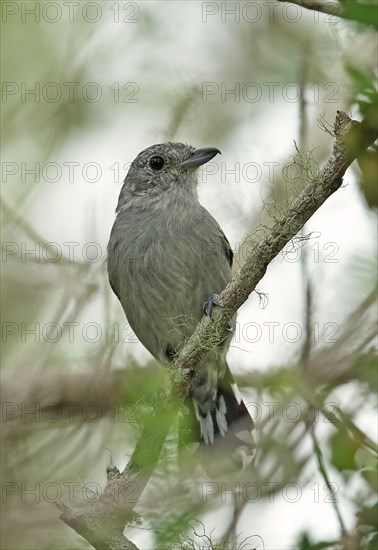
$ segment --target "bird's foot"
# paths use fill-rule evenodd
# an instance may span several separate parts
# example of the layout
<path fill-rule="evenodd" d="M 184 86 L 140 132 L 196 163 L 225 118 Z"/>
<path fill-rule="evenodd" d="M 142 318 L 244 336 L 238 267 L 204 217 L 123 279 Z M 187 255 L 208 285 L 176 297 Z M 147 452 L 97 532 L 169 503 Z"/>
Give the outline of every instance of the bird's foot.
<path fill-rule="evenodd" d="M 217 294 L 212 294 L 207 301 L 203 303 L 203 311 L 208 317 L 212 318 L 213 312 L 215 307 L 224 307 L 223 303 L 219 295 Z M 225 328 L 226 332 L 230 333 L 234 333 L 234 329 L 231 322 L 227 323 L 227 324 Z"/>
<path fill-rule="evenodd" d="M 216 306 L 221 307 L 223 307 L 223 303 L 218 294 L 212 294 L 209 298 L 208 300 L 203 303 L 203 311 L 207 316 L 211 318 L 213 314 L 213 311 Z"/>

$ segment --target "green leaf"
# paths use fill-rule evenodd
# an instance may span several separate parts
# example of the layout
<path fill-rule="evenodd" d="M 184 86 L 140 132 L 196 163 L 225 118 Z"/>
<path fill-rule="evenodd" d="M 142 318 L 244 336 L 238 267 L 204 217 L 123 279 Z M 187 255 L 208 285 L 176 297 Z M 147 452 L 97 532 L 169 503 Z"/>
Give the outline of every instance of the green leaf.
<path fill-rule="evenodd" d="M 358 104 L 361 113 L 367 120 L 371 128 L 378 128 L 378 94 L 374 72 L 366 72 L 362 71 L 357 67 L 348 63 L 345 68 L 351 78 L 353 85 L 353 91 L 350 100 L 351 104 Z"/>
<path fill-rule="evenodd" d="M 359 447 L 357 443 L 344 433 L 337 432 L 330 440 L 331 450 L 331 463 L 338 471 L 352 470 L 356 470 L 357 466 L 355 460 L 355 454 Z"/>
<path fill-rule="evenodd" d="M 377 470 L 371 469 L 365 469 L 361 471 L 362 478 L 363 477 L 364 478 L 372 489 L 373 491 L 378 492 L 378 481 Z"/>
<path fill-rule="evenodd" d="M 366 151 L 360 155 L 357 160 L 361 171 L 362 179 L 361 183 L 366 202 L 370 208 L 378 208 L 378 194 L 377 177 L 378 155 L 377 151 Z"/>
<path fill-rule="evenodd" d="M 358 520 L 360 525 L 372 527 L 376 530 L 377 526 L 378 508 L 378 501 L 371 506 L 362 508 L 357 514 Z"/>
<path fill-rule="evenodd" d="M 355 363 L 355 367 L 356 377 L 362 382 L 368 384 L 370 390 L 374 393 L 378 393 L 378 384 L 377 361 L 377 357 L 375 352 L 369 352 L 356 358 Z"/>
<path fill-rule="evenodd" d="M 342 10 L 343 18 L 355 21 L 364 24 L 372 26 L 378 30 L 378 9 L 377 5 L 375 1 L 367 2 L 348 1 L 342 4 Z"/>
<path fill-rule="evenodd" d="M 303 533 L 300 537 L 297 546 L 298 550 L 322 550 L 326 548 L 334 547 L 334 541 L 320 541 L 316 543 L 312 543 L 307 533 Z"/>

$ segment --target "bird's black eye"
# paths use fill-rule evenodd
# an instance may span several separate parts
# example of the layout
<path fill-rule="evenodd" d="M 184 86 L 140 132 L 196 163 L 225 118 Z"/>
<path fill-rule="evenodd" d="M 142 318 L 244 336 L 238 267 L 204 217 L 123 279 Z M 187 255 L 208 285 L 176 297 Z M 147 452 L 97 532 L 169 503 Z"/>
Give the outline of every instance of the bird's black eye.
<path fill-rule="evenodd" d="M 164 166 L 165 162 L 163 158 L 159 156 L 153 156 L 149 161 L 149 166 L 154 170 L 161 170 Z"/>

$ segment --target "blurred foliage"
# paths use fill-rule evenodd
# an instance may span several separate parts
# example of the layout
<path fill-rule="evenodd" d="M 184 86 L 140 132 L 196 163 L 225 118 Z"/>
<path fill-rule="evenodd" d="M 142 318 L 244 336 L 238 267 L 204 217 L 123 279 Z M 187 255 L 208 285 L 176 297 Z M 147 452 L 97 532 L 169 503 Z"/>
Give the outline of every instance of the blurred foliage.
<path fill-rule="evenodd" d="M 357 513 L 358 521 L 358 530 L 361 534 L 362 543 L 361 547 L 365 548 L 368 550 L 373 550 L 377 548 L 378 538 L 377 518 L 378 516 L 378 502 L 375 502 L 375 504 L 371 506 L 363 506 L 361 510 Z"/>
<path fill-rule="evenodd" d="M 343 17 L 366 25 L 371 25 L 378 29 L 378 8 L 376 2 L 373 0 L 365 1 L 367 0 L 360 0 L 348 1 L 342 3 Z"/>
<path fill-rule="evenodd" d="M 312 543 L 306 533 L 303 533 L 301 537 L 299 538 L 298 543 L 298 549 L 301 550 L 322 550 L 328 548 L 335 548 L 333 541 L 324 541 L 316 543 Z"/>
<path fill-rule="evenodd" d="M 376 82 L 377 82 L 376 77 L 372 71 L 366 72 L 363 71 L 357 67 L 347 63 L 346 69 L 352 80 L 353 88 L 352 103 L 356 102 L 362 115 L 373 129 L 378 129 L 378 92 Z"/>
<path fill-rule="evenodd" d="M 371 128 L 378 129 L 378 95 L 376 75 L 371 71 L 367 72 L 351 64 L 347 64 L 346 69 L 352 81 L 353 89 L 350 103 L 358 105 L 359 111 Z M 367 204 L 372 208 L 378 207 L 378 186 L 377 182 L 378 174 L 378 151 L 376 147 L 371 150 L 364 151 L 358 158 L 358 163 L 362 174 L 361 183 L 362 188 Z M 376 11 L 378 6 L 375 6 Z"/>
<path fill-rule="evenodd" d="M 356 470 L 355 454 L 359 447 L 358 443 L 352 439 L 345 433 L 336 432 L 330 439 L 331 458 L 330 462 L 338 471 L 342 472 L 346 470 Z"/>

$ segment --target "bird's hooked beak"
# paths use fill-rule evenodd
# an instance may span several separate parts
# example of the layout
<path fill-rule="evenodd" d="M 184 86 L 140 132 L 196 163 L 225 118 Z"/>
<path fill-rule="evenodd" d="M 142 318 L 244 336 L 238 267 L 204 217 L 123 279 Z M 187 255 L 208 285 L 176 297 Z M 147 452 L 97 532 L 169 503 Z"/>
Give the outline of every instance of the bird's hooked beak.
<path fill-rule="evenodd" d="M 222 154 L 217 148 L 208 147 L 210 148 L 195 149 L 189 158 L 182 162 L 179 166 L 185 169 L 191 170 L 195 169 L 204 164 L 208 162 L 217 154 Z"/>

